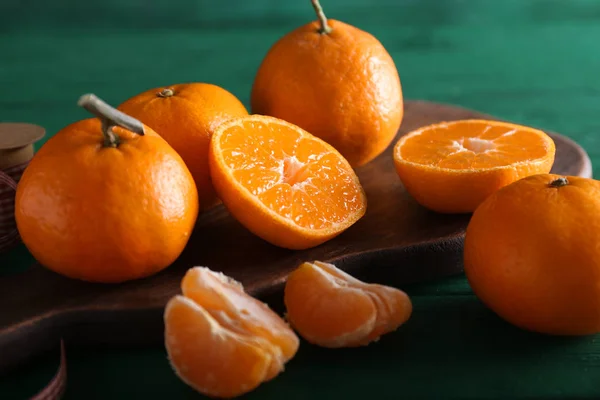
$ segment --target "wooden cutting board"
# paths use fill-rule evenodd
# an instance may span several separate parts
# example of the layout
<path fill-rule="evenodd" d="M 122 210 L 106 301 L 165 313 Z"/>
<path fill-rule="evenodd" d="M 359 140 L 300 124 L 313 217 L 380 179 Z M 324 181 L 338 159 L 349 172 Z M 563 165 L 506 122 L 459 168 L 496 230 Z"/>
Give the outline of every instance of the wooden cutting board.
<path fill-rule="evenodd" d="M 287 274 L 305 260 L 330 261 L 360 278 L 372 282 L 381 282 L 396 286 L 456 274 L 462 271 L 462 242 L 470 215 L 442 215 L 431 212 L 418 205 L 404 190 L 394 168 L 391 154 L 393 145 L 377 159 L 357 171 L 369 199 L 368 211 L 361 220 L 340 236 L 318 247 L 304 251 L 293 251 L 277 248 L 254 236 L 228 215 L 222 205 L 201 216 L 190 242 L 178 261 L 161 273 L 147 279 L 116 285 L 93 284 L 67 279 L 35 265 L 23 273 L 0 278 L 0 373 L 55 345 L 63 337 L 68 345 L 138 345 L 161 343 L 163 334 L 162 313 L 167 300 L 178 292 L 180 279 L 188 268 L 199 265 L 222 271 L 242 282 L 247 291 L 268 301 L 276 310 L 281 304 L 281 291 Z M 493 118 L 467 109 L 413 100 L 405 104 L 405 117 L 398 136 L 418 127 L 435 122 L 471 118 Z M 586 152 L 570 139 L 551 133 L 557 147 L 553 173 L 591 177 L 591 164 Z"/>

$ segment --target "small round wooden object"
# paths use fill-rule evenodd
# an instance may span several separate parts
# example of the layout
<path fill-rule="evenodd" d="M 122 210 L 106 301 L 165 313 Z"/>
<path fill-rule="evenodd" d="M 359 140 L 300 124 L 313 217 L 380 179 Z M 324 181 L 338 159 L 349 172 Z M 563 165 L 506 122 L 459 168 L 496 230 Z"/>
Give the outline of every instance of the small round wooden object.
<path fill-rule="evenodd" d="M 17 185 L 23 172 L 34 154 L 33 144 L 45 136 L 45 129 L 40 126 L 27 123 L 7 122 L 0 124 L 0 252 L 9 248 L 18 242 L 19 237 L 14 216 L 14 201 Z"/>

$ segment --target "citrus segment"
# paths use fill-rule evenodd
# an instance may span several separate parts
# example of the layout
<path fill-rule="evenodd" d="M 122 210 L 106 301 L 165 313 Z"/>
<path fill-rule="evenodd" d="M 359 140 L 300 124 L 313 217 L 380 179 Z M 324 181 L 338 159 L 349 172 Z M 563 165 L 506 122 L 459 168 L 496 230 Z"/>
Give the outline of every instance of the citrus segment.
<path fill-rule="evenodd" d="M 291 358 L 297 350 L 299 345 L 298 338 L 280 316 L 270 309 L 268 305 L 246 294 L 241 284 L 221 273 L 214 272 L 207 268 L 198 267 L 188 270 L 181 283 L 183 295 L 194 301 L 209 310 L 218 310 L 222 312 L 218 315 L 226 314 L 229 320 L 235 321 L 235 325 L 244 331 L 266 338 L 280 347 L 285 362 Z"/>
<path fill-rule="evenodd" d="M 252 390 L 262 383 L 269 370 L 271 362 L 271 355 L 251 340 L 223 328 L 207 311 L 191 300 L 181 296 L 177 296 L 169 301 L 165 310 L 166 330 L 165 339 L 170 361 L 180 378 L 196 390 L 209 396 L 230 397 Z"/>
<path fill-rule="evenodd" d="M 394 149 L 394 159 L 397 172 L 407 191 L 422 205 L 435 211 L 446 213 L 461 213 L 472 212 L 486 198 L 501 187 L 527 176 L 549 172 L 553 164 L 555 155 L 555 144 L 547 134 L 537 129 L 505 122 L 482 120 L 460 120 L 449 122 L 444 122 L 423 127 L 407 134 L 398 140 Z"/>
<path fill-rule="evenodd" d="M 376 309 L 376 317 L 373 328 L 367 338 L 361 341 L 365 344 L 377 339 L 384 334 L 395 330 L 407 320 L 412 312 L 412 305 L 406 293 L 393 287 L 377 284 L 368 284 L 357 279 L 346 272 L 334 266 L 333 264 L 316 261 L 313 263 L 327 273 L 337 278 L 338 282 L 346 282 L 364 291 L 371 299 Z"/>
<path fill-rule="evenodd" d="M 291 273 L 285 285 L 284 299 L 287 310 L 287 317 L 291 324 L 304 339 L 319 346 L 334 348 L 363 346 L 379 339 L 379 337 L 395 330 L 408 320 L 412 312 L 412 305 L 408 296 L 401 290 L 382 285 L 366 283 L 355 278 L 331 264 L 317 261 L 311 263 L 304 263 Z"/>
<path fill-rule="evenodd" d="M 287 317 L 295 328 L 307 341 L 327 347 L 340 347 L 349 342 L 355 342 L 365 337 L 373 330 L 376 317 L 376 311 L 375 306 L 367 293 L 356 288 L 345 286 L 344 282 L 312 264 L 304 263 L 289 276 L 285 290 L 285 300 L 287 311 Z"/>
<path fill-rule="evenodd" d="M 165 332 L 165 344 L 172 367 L 181 379 L 196 390 L 206 395 L 220 397 L 234 397 L 252 390 L 262 383 L 271 380 L 283 371 L 285 363 L 295 356 L 299 346 L 299 339 L 289 326 L 265 304 L 247 294 L 240 283 L 225 275 L 202 267 L 195 267 L 187 271 L 181 283 L 182 295 L 177 295 L 170 300 L 164 312 Z"/>
<path fill-rule="evenodd" d="M 220 197 L 233 216 L 255 234 L 276 245 L 293 249 L 301 249 L 317 245 L 338 235 L 353 224 L 364 215 L 366 208 L 366 195 L 354 171 L 345 159 L 330 145 L 296 126 L 272 117 L 254 115 L 229 121 L 218 128 L 213 137 L 209 154 L 212 180 Z"/>

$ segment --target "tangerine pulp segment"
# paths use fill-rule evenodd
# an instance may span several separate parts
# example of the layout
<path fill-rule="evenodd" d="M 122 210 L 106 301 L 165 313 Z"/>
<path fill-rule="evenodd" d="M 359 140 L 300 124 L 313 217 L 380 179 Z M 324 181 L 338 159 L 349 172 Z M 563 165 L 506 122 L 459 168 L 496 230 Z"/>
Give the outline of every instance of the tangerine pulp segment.
<path fill-rule="evenodd" d="M 213 184 L 219 196 L 231 214 L 250 231 L 272 244 L 289 249 L 303 249 L 316 246 L 338 235 L 355 223 L 365 214 L 367 205 L 366 195 L 354 171 L 345 158 L 329 144 L 294 125 L 273 117 L 253 115 L 230 120 L 219 127 L 212 136 L 209 159 Z"/>
<path fill-rule="evenodd" d="M 541 130 L 506 122 L 487 120 L 459 120 L 438 123 L 422 127 L 403 136 L 396 143 L 393 154 L 396 170 L 407 191 L 422 205 L 434 211 L 442 213 L 466 213 L 473 212 L 481 202 L 496 190 L 524 177 L 549 172 L 554 162 L 555 154 L 555 145 L 551 137 Z"/>
<path fill-rule="evenodd" d="M 329 263 L 317 261 L 303 263 L 288 276 L 284 292 L 284 300 L 287 311 L 287 318 L 294 329 L 308 342 L 324 347 L 335 348 L 364 346 L 378 340 L 381 336 L 396 330 L 409 319 L 412 313 L 412 304 L 409 297 L 401 290 L 384 285 L 365 283 Z"/>
<path fill-rule="evenodd" d="M 284 365 L 295 356 L 299 346 L 299 339 L 285 321 L 264 303 L 248 295 L 241 284 L 233 279 L 204 267 L 194 267 L 187 272 L 181 282 L 182 294 L 174 296 L 168 303 L 164 311 L 165 333 L 165 344 L 170 362 L 176 374 L 187 384 L 199 392 L 208 396 L 226 398 L 235 397 L 253 390 L 261 384 L 274 378 L 284 370 Z"/>

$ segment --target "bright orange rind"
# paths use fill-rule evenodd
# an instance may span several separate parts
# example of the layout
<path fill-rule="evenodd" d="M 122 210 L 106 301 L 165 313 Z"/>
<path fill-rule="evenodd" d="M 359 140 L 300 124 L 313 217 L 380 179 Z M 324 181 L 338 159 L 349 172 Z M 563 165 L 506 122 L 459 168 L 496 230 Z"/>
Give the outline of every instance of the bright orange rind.
<path fill-rule="evenodd" d="M 420 204 L 434 211 L 442 213 L 472 213 L 486 198 L 497 190 L 524 177 L 549 172 L 552 167 L 555 156 L 555 145 L 551 137 L 541 130 L 505 122 L 486 120 L 461 120 L 449 122 L 443 122 L 422 127 L 401 137 L 395 145 L 393 154 L 396 170 L 406 189 Z"/>
<path fill-rule="evenodd" d="M 274 245 L 291 249 L 304 249 L 316 246 L 340 234 L 361 218 L 366 213 L 367 201 L 366 196 L 357 176 L 345 158 L 329 144 L 294 125 L 272 117 L 253 115 L 230 120 L 219 126 L 213 135 L 209 153 L 209 161 L 213 185 L 219 196 L 231 214 L 250 231 Z"/>

